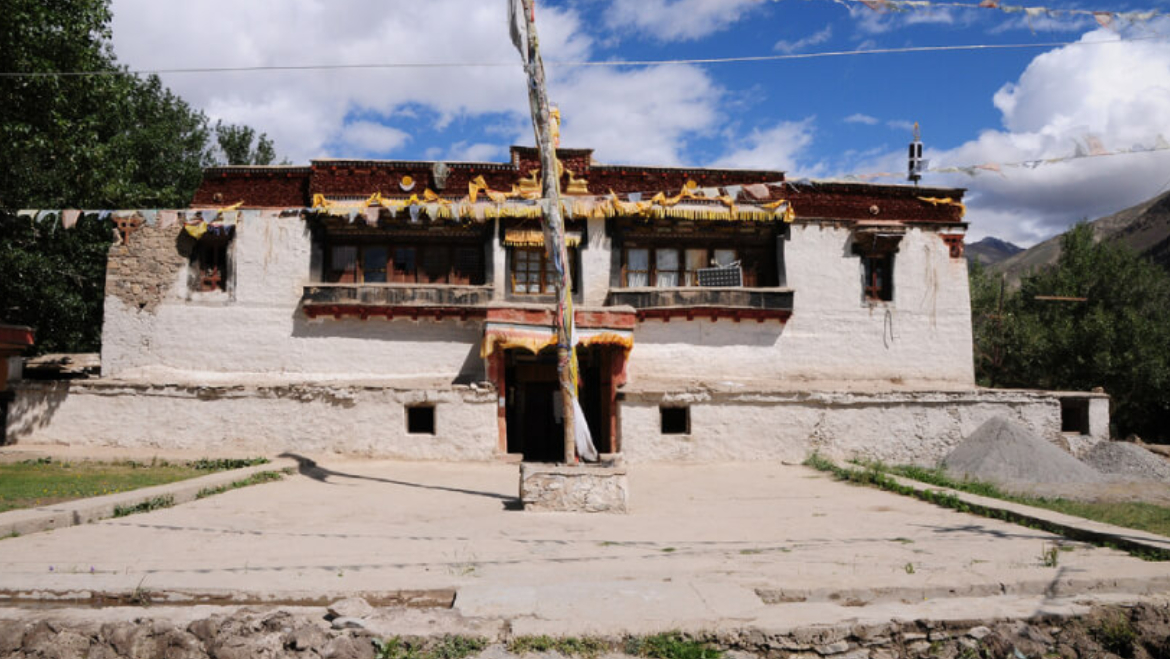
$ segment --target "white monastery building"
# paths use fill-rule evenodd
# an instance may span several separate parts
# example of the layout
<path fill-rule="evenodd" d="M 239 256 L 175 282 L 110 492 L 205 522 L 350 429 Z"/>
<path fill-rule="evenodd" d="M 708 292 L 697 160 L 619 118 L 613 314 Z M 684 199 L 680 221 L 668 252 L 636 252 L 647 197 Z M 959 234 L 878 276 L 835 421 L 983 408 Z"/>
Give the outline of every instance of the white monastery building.
<path fill-rule="evenodd" d="M 228 167 L 208 169 L 189 210 L 115 213 L 118 239 L 108 261 L 100 378 L 62 382 L 17 381 L 6 428 L 9 441 L 199 449 L 353 453 L 411 459 L 556 461 L 562 449 L 553 322 L 555 299 L 541 224 L 538 160 L 535 149 L 514 147 L 507 164 L 322 160 L 305 167 Z M 800 460 L 815 450 L 827 456 L 932 464 L 991 416 L 1003 415 L 1076 452 L 1108 435 L 1108 399 L 1103 395 L 984 389 L 975 386 L 961 189 L 786 180 L 782 172 L 600 165 L 587 150 L 559 149 L 573 287 L 582 405 L 597 449 L 630 462 Z"/>

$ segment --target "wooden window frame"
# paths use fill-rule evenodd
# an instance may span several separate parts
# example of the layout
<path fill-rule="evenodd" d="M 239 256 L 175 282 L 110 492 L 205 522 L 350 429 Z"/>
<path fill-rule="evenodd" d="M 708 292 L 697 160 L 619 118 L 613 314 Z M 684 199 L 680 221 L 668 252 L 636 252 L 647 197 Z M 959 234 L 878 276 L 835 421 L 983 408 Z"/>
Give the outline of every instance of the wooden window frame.
<path fill-rule="evenodd" d="M 735 260 L 740 260 L 743 256 L 743 248 L 739 245 L 697 246 L 693 244 L 681 243 L 677 245 L 647 244 L 636 242 L 631 242 L 622 246 L 621 280 L 623 287 L 629 287 L 629 250 L 634 249 L 645 249 L 648 253 L 647 288 L 657 288 L 658 279 L 657 256 L 658 250 L 673 250 L 679 253 L 678 267 L 674 271 L 678 278 L 679 286 L 668 288 L 698 287 L 696 276 L 694 284 L 687 284 L 687 274 L 695 272 L 687 269 L 687 260 L 686 256 L 688 251 L 702 249 L 706 250 L 705 263 L 710 264 L 714 258 L 715 252 L 722 250 L 732 250 L 735 254 Z"/>
<path fill-rule="evenodd" d="M 509 294 L 526 297 L 550 296 L 555 295 L 555 274 L 552 270 L 551 261 L 546 255 L 544 247 L 526 246 L 509 246 L 508 253 Z M 516 287 L 516 278 L 519 261 L 517 255 L 522 252 L 530 254 L 538 253 L 540 261 L 540 282 L 539 291 L 535 293 L 524 291 L 518 291 Z M 579 264 L 577 248 L 573 247 L 567 247 L 567 253 L 570 271 L 570 292 L 575 294 L 578 288 Z M 554 291 L 546 292 L 546 287 L 549 283 L 554 286 Z"/>
<path fill-rule="evenodd" d="M 412 240 L 408 238 L 399 240 L 351 240 L 337 239 L 325 241 L 322 277 L 326 283 L 366 284 L 366 272 L 379 272 L 384 274 L 385 283 L 427 285 L 456 285 L 479 286 L 485 284 L 487 271 L 483 246 L 482 242 Z M 344 281 L 347 270 L 337 269 L 333 266 L 334 249 L 350 247 L 356 249 L 353 281 Z M 407 275 L 396 269 L 396 250 L 413 249 L 414 253 L 412 267 Z M 428 257 L 441 252 L 446 265 L 444 274 L 436 278 L 428 268 Z M 386 253 L 386 262 L 382 264 L 366 263 L 366 250 L 384 249 Z M 460 257 L 474 254 L 473 272 L 466 272 L 459 266 L 467 262 Z"/>

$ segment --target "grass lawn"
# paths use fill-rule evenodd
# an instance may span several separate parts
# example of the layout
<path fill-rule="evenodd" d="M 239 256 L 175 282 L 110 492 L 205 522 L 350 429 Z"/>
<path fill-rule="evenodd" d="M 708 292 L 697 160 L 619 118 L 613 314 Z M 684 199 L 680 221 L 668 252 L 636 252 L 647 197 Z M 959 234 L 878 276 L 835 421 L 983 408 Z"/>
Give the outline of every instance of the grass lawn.
<path fill-rule="evenodd" d="M 169 463 L 165 461 L 155 461 L 151 463 L 125 462 L 109 463 L 87 462 L 59 462 L 46 459 L 38 459 L 18 463 L 0 464 L 0 512 L 53 504 L 65 501 L 120 492 L 179 481 L 219 471 L 268 462 L 262 459 L 244 460 L 202 460 L 190 463 Z"/>
<path fill-rule="evenodd" d="M 939 469 L 929 469 L 913 466 L 893 466 L 886 468 L 892 473 L 930 484 L 1037 507 L 1096 521 L 1139 530 L 1170 537 L 1170 507 L 1138 502 L 1090 502 L 1056 498 L 1016 495 L 1002 491 L 993 484 L 981 481 L 954 479 Z"/>

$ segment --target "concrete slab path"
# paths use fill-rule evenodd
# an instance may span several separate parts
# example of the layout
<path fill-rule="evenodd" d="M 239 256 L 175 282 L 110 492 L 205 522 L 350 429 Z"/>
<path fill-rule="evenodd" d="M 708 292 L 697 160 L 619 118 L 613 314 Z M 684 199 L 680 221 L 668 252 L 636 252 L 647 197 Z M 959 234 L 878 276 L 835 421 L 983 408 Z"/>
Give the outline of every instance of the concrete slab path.
<path fill-rule="evenodd" d="M 247 593 L 281 600 L 412 589 L 456 589 L 455 608 L 464 615 L 509 618 L 516 630 L 545 633 L 786 624 L 812 616 L 889 617 L 926 609 L 976 617 L 981 607 L 1039 610 L 1045 602 L 1069 602 L 1084 596 L 1158 596 L 1170 593 L 1170 567 L 1019 526 L 947 510 L 902 496 L 840 483 L 808 468 L 768 463 L 690 466 L 638 465 L 630 467 L 631 514 L 527 513 L 516 509 L 518 470 L 515 465 L 319 460 L 319 467 L 280 482 L 238 490 L 174 508 L 0 541 L 0 592 L 135 591 Z M 1042 554 L 1051 546 L 1060 545 L 1056 567 L 1043 565 Z"/>

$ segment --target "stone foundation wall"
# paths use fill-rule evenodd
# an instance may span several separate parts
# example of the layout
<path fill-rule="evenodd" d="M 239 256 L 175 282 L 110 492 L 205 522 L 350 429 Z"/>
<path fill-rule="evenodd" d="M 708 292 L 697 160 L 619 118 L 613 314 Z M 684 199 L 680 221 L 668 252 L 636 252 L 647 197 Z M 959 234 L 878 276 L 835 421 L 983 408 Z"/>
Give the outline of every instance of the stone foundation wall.
<path fill-rule="evenodd" d="M 716 393 L 700 390 L 680 392 L 627 392 L 621 408 L 621 453 L 628 462 L 703 462 L 773 460 L 798 462 L 814 451 L 838 461 L 856 458 L 894 463 L 934 464 L 987 420 L 999 414 L 1018 423 L 1067 450 L 1082 449 L 1100 439 L 1079 437 L 1075 448 L 1061 431 L 1060 397 L 1051 392 L 976 390 L 957 392 L 852 393 L 844 392 L 794 393 Z M 689 408 L 689 433 L 663 434 L 660 422 L 660 406 Z"/>
<path fill-rule="evenodd" d="M 7 422 L 8 442 L 188 449 L 197 448 L 266 451 L 339 452 L 406 459 L 485 460 L 500 456 L 499 398 L 490 385 L 402 384 L 167 385 L 109 380 L 53 382 L 26 381 L 16 384 Z M 627 392 L 619 405 L 620 455 L 628 462 L 802 461 L 814 451 L 834 460 L 862 459 L 933 465 L 989 418 L 1002 415 L 1077 455 L 1105 437 L 1062 434 L 1059 392 L 974 390 L 961 392 L 819 393 Z M 409 434 L 406 425 L 407 406 L 434 406 L 435 433 Z M 689 408 L 686 434 L 663 434 L 659 406 Z"/>
<path fill-rule="evenodd" d="M 215 386 L 155 385 L 104 381 L 24 382 L 19 385 L 8 418 L 9 442 L 187 449 L 238 449 L 262 452 L 339 452 L 405 459 L 486 460 L 496 455 L 498 439 L 495 392 L 474 385 L 427 389 L 353 385 Z M 405 408 L 413 405 L 434 406 L 434 434 L 408 434 Z"/>

